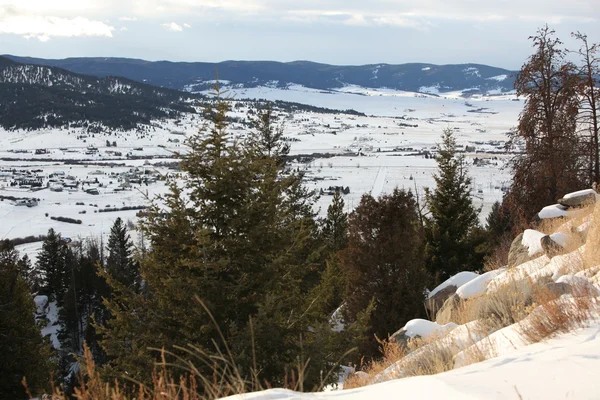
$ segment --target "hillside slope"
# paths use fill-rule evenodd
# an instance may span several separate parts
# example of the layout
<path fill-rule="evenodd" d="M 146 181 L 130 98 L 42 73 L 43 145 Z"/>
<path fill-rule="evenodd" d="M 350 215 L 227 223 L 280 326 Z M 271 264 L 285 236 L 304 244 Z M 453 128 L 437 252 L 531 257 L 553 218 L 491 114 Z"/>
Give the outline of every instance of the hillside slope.
<path fill-rule="evenodd" d="M 199 100 L 198 96 L 169 89 L 155 87 L 124 78 L 108 76 L 101 78 L 74 73 L 60 68 L 18 63 L 0 56 L 0 125 L 5 129 L 36 129 L 54 127 L 83 126 L 90 124 L 100 124 L 110 128 L 133 129 L 139 124 L 148 124 L 152 119 L 173 118 L 183 112 L 196 112 L 192 104 Z"/>

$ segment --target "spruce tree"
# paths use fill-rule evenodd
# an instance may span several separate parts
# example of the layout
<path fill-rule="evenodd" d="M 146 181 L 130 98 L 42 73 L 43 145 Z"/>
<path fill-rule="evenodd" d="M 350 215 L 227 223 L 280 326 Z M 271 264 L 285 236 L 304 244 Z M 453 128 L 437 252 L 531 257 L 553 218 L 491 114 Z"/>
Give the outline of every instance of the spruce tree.
<path fill-rule="evenodd" d="M 133 257 L 133 243 L 121 218 L 117 218 L 111 228 L 110 235 L 108 241 L 108 255 L 106 263 L 106 268 L 109 273 L 122 284 L 126 286 L 135 287 L 138 281 L 139 269 L 138 263 Z"/>
<path fill-rule="evenodd" d="M 38 259 L 36 265 L 37 269 L 43 278 L 41 292 L 46 295 L 50 296 L 51 300 L 57 300 L 61 301 L 64 293 L 67 289 L 67 284 L 69 277 L 69 272 L 65 263 L 65 253 L 66 247 L 62 241 L 61 236 L 54 231 L 54 229 L 50 228 L 43 243 L 42 248 L 38 255 Z"/>
<path fill-rule="evenodd" d="M 18 254 L 7 240 L 0 243 L 0 353 L 2 357 L 0 364 L 0 397 L 8 399 L 27 399 L 24 388 L 21 383 L 24 376 L 27 380 L 28 388 L 35 395 L 39 395 L 49 388 L 49 378 L 52 371 L 52 367 L 50 362 L 51 352 L 48 344 L 43 341 L 39 328 L 34 319 L 35 306 L 26 281 L 19 273 L 18 262 Z"/>
<path fill-rule="evenodd" d="M 357 208 L 350 214 L 348 247 L 341 252 L 341 268 L 346 280 L 346 286 L 344 296 L 344 319 L 346 323 L 353 323 L 368 315 L 368 330 L 359 345 L 361 356 L 372 357 L 378 355 L 378 344 L 375 339 L 374 335 L 381 339 L 385 339 L 403 326 L 408 320 L 424 316 L 423 304 L 428 278 L 423 262 L 423 235 L 414 198 L 411 192 L 395 189 L 391 194 L 382 196 L 376 199 L 369 195 L 363 195 Z"/>
<path fill-rule="evenodd" d="M 322 224 L 322 235 L 329 250 L 334 253 L 343 249 L 347 246 L 348 234 L 348 223 L 347 214 L 344 209 L 345 204 L 340 191 L 335 191 L 332 202 L 328 208 L 327 215 Z"/>
<path fill-rule="evenodd" d="M 461 271 L 467 270 L 474 271 L 482 268 L 483 256 L 475 250 L 482 241 L 482 236 L 477 228 L 479 224 L 478 217 L 479 210 L 473 204 L 471 193 L 471 179 L 468 175 L 467 166 L 464 156 L 457 152 L 456 141 L 451 130 L 447 128 L 443 133 L 441 142 L 438 146 L 438 155 L 436 159 L 439 171 L 433 176 L 437 186 L 432 190 L 426 190 L 426 202 L 429 214 L 425 219 L 425 235 L 426 239 L 425 254 L 426 265 L 430 273 L 438 283 Z"/>
<path fill-rule="evenodd" d="M 208 121 L 199 134 L 188 138 L 189 152 L 181 156 L 181 168 L 186 174 L 185 188 L 172 182 L 168 193 L 152 205 L 143 228 L 150 250 L 140 265 L 140 277 L 145 284 L 138 294 L 110 276 L 108 280 L 114 293 L 107 304 L 112 317 L 104 328 L 99 328 L 104 337 L 102 344 L 111 360 L 106 371 L 117 378 L 126 371 L 130 378 L 149 381 L 153 363 L 160 355 L 147 349 L 153 347 L 179 352 L 174 346 L 192 345 L 209 355 L 216 352 L 215 345 L 223 349 L 225 344 L 217 330 L 222 332 L 233 353 L 237 366 L 244 376 L 253 376 L 254 365 L 257 378 L 273 385 L 283 384 L 286 369 L 294 368 L 309 333 L 310 321 L 306 312 L 308 291 L 312 287 L 307 275 L 317 268 L 313 248 L 317 242 L 316 225 L 313 220 L 312 195 L 301 185 L 301 177 L 284 171 L 282 160 L 272 150 L 280 147 L 279 142 L 262 147 L 261 135 L 268 134 L 268 130 L 255 132 L 251 141 L 231 141 L 227 129 L 228 103 L 219 99 L 205 114 Z M 215 323 L 197 302 L 200 298 L 213 315 Z M 199 367 L 205 374 L 212 374 L 212 364 Z M 326 367 L 324 363 L 314 366 L 315 370 Z M 254 344 L 250 333 L 250 323 L 254 332 Z M 318 380 L 317 372 L 310 375 Z"/>

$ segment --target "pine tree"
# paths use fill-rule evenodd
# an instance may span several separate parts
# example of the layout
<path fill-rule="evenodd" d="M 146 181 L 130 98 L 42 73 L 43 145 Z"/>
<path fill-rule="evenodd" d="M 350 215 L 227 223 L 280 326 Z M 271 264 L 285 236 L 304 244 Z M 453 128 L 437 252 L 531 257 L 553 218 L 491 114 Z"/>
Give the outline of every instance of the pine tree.
<path fill-rule="evenodd" d="M 447 128 L 443 133 L 441 142 L 438 146 L 438 155 L 436 159 L 438 166 L 438 173 L 433 176 L 437 187 L 433 190 L 426 190 L 426 202 L 429 212 L 425 220 L 425 236 L 426 240 L 425 253 L 426 266 L 437 283 L 442 281 L 459 272 L 466 270 L 473 271 L 481 269 L 484 255 L 477 252 L 476 248 L 481 242 L 482 236 L 476 234 L 479 223 L 478 216 L 479 210 L 474 207 L 471 195 L 471 180 L 467 173 L 467 166 L 463 155 L 458 154 L 456 147 L 456 141 L 451 130 Z"/>
<path fill-rule="evenodd" d="M 43 341 L 39 329 L 34 319 L 35 306 L 26 281 L 19 273 L 18 262 L 18 254 L 7 240 L 0 243 L 0 352 L 2 359 L 0 366 L 0 397 L 8 399 L 24 399 L 28 398 L 21 383 L 23 377 L 26 377 L 29 390 L 35 395 L 43 394 L 44 388 L 49 389 L 49 379 L 52 368 L 50 361 L 51 352 L 48 344 Z"/>
<path fill-rule="evenodd" d="M 31 293 L 36 293 L 40 290 L 41 282 L 41 278 L 37 269 L 32 264 L 27 254 L 25 254 L 18 262 L 19 271 L 22 277 L 25 279 L 29 286 Z"/>
<path fill-rule="evenodd" d="M 109 273 L 122 284 L 134 288 L 139 280 L 139 267 L 136 260 L 133 259 L 132 252 L 133 244 L 125 226 L 120 218 L 117 218 L 111 228 L 110 235 L 108 241 L 108 255 L 106 264 L 106 268 Z"/>
<path fill-rule="evenodd" d="M 66 247 L 62 241 L 61 236 L 54 231 L 54 229 L 50 228 L 43 243 L 42 248 L 38 256 L 36 267 L 39 272 L 43 277 L 41 292 L 44 294 L 49 295 L 51 299 L 55 299 L 61 301 L 63 295 L 67 289 L 67 284 L 69 277 L 69 272 L 65 263 L 65 255 Z"/>
<path fill-rule="evenodd" d="M 350 214 L 348 247 L 341 252 L 341 269 L 346 279 L 344 315 L 344 320 L 350 324 L 364 318 L 367 311 L 371 310 L 367 325 L 369 329 L 359 346 L 360 354 L 364 356 L 377 356 L 378 346 L 374 336 L 384 339 L 402 327 L 408 320 L 424 316 L 423 304 L 428 278 L 423 262 L 423 235 L 414 198 L 411 192 L 395 189 L 391 194 L 375 199 L 369 195 L 363 195 L 359 206 Z"/>

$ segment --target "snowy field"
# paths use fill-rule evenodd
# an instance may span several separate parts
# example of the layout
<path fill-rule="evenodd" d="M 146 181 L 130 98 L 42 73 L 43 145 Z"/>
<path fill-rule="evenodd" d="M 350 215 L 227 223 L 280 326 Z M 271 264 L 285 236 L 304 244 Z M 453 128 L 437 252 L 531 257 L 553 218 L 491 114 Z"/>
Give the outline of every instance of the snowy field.
<path fill-rule="evenodd" d="M 232 116 L 245 119 L 249 105 L 244 99 L 282 100 L 339 110 L 353 109 L 367 116 L 299 111 L 294 112 L 278 111 L 277 116 L 283 124 L 293 155 L 322 155 L 293 165 L 306 171 L 307 187 L 323 193 L 316 206 L 324 213 L 331 199 L 326 190 L 331 186 L 349 187 L 350 193 L 344 196 L 349 211 L 356 207 L 363 193 L 369 193 L 375 196 L 390 192 L 396 187 L 418 191 L 422 197 L 425 187 L 434 187 L 432 176 L 436 169 L 435 160 L 429 157 L 444 128 L 452 129 L 469 163 L 476 203 L 482 207 L 481 219 L 484 220 L 493 202 L 502 198 L 503 190 L 509 183 L 510 172 L 502 169 L 509 157 L 503 150 L 507 132 L 515 125 L 523 104 L 512 95 L 460 98 L 458 93 L 449 93 L 438 96 L 389 90 L 347 87 L 337 91 L 322 91 L 294 85 L 285 90 L 265 87 L 250 89 L 230 88 L 227 96 L 234 98 Z M 160 180 L 132 184 L 124 189 L 125 174 L 134 179 L 176 173 L 164 164 L 173 161 L 173 152 L 185 152 L 184 138 L 198 130 L 202 120 L 197 115 L 187 115 L 177 120 L 156 121 L 149 127 L 135 131 L 115 131 L 91 134 L 79 128 L 26 131 L 0 131 L 0 196 L 40 199 L 36 207 L 15 206 L 8 198 L 0 202 L 0 238 L 13 238 L 45 234 L 50 227 L 71 238 L 106 235 L 116 217 L 136 222 L 136 210 L 100 213 L 100 209 L 147 205 L 147 199 L 165 191 L 166 185 Z M 42 178 L 44 189 L 37 191 L 11 185 L 16 176 Z M 56 171 L 60 182 L 88 182 L 82 186 L 56 192 L 47 187 Z M 230 128 L 232 140 L 247 135 L 247 129 L 235 122 Z M 51 216 L 81 219 L 81 225 L 51 220 Z M 22 250 L 34 256 L 40 244 L 23 245 Z M 91 187 L 98 189 L 97 195 L 84 192 Z"/>

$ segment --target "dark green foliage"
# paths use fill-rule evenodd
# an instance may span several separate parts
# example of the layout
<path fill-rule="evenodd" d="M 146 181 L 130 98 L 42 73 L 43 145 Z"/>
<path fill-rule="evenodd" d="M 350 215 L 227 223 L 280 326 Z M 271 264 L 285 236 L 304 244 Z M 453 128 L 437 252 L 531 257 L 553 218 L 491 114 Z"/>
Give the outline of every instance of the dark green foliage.
<path fill-rule="evenodd" d="M 139 282 L 139 266 L 136 260 L 133 259 L 133 244 L 125 226 L 121 218 L 117 218 L 111 228 L 110 235 L 108 241 L 108 255 L 106 263 L 106 269 L 109 274 L 123 285 L 135 289 Z"/>
<path fill-rule="evenodd" d="M 346 322 L 351 323 L 365 317 L 365 312 L 373 307 L 368 320 L 368 333 L 359 344 L 360 354 L 366 356 L 377 356 L 378 346 L 374 336 L 384 339 L 402 327 L 408 320 L 424 316 L 423 304 L 428 278 L 423 262 L 423 235 L 413 195 L 409 192 L 396 189 L 390 194 L 376 199 L 364 194 L 359 205 L 349 218 L 349 230 L 348 247 L 341 252 L 341 270 L 346 280 L 344 316 Z"/>
<path fill-rule="evenodd" d="M 258 130 L 250 141 L 228 143 L 226 102 L 218 101 L 206 114 L 211 122 L 187 141 L 191 151 L 181 158 L 181 169 L 187 173 L 186 187 L 181 188 L 172 183 L 160 206 L 155 201 L 142 228 L 151 248 L 140 264 L 140 275 L 145 284 L 139 294 L 111 276 L 112 298 L 106 303 L 112 316 L 105 327 L 99 328 L 104 337 L 102 344 L 111 360 L 104 372 L 119 379 L 126 370 L 129 378 L 149 381 L 154 361 L 161 355 L 147 348 L 164 348 L 189 358 L 174 346 L 192 345 L 208 354 L 214 354 L 217 347 L 223 350 L 226 343 L 231 347 L 236 364 L 244 377 L 258 377 L 259 381 L 282 386 L 286 371 L 298 368 L 298 359 L 303 357 L 303 348 L 313 340 L 309 330 L 312 314 L 307 312 L 311 302 L 307 295 L 313 286 L 312 273 L 319 274 L 317 229 L 312 209 L 312 195 L 302 186 L 300 177 L 283 171 L 281 156 L 285 153 L 285 145 L 272 135 L 277 132 L 269 110 L 259 116 Z M 326 360 L 315 358 L 311 364 L 312 385 L 318 382 L 319 370 L 327 367 Z M 198 369 L 211 376 L 213 365 L 198 363 Z M 215 324 L 196 299 L 200 299 L 213 315 Z M 190 196 L 181 195 L 185 188 Z M 224 334 L 224 342 L 217 330 Z"/>
<path fill-rule="evenodd" d="M 34 318 L 35 306 L 26 281 L 19 273 L 17 253 L 8 241 L 1 241 L 0 246 L 0 353 L 2 357 L 0 364 L 0 397 L 4 399 L 28 399 L 21 383 L 23 376 L 27 378 L 28 386 L 33 395 L 38 395 L 49 389 L 49 379 L 52 368 L 50 361 L 51 354 L 49 347 L 42 339 L 39 328 L 36 324 Z"/>
<path fill-rule="evenodd" d="M 511 232 L 512 228 L 512 220 L 510 214 L 510 210 L 502 203 L 496 201 L 492 206 L 492 208 L 486 220 L 486 230 L 495 238 L 499 238 L 506 234 Z"/>
<path fill-rule="evenodd" d="M 447 129 L 443 132 L 442 141 L 438 146 L 439 153 L 436 159 L 438 166 L 438 172 L 433 176 L 437 187 L 433 190 L 426 190 L 426 201 L 429 214 L 425 219 L 425 236 L 426 240 L 425 253 L 426 266 L 436 283 L 440 283 L 455 274 L 462 271 L 475 271 L 482 268 L 484 254 L 477 253 L 476 249 L 484 238 L 475 234 L 479 224 L 478 217 L 479 210 L 474 207 L 471 194 L 471 179 L 468 175 L 467 166 L 463 156 L 457 153 L 456 141 L 451 130 Z"/>
<path fill-rule="evenodd" d="M 36 267 L 39 272 L 43 277 L 41 293 L 50 296 L 51 299 L 61 300 L 63 295 L 67 288 L 69 276 L 69 272 L 65 263 L 65 256 L 67 248 L 63 242 L 61 236 L 51 228 L 46 236 L 37 260 Z"/>
<path fill-rule="evenodd" d="M 340 192 L 336 191 L 334 194 L 331 205 L 328 207 L 327 216 L 322 224 L 322 235 L 329 251 L 334 253 L 343 249 L 347 246 L 348 236 L 348 221 L 347 214 L 344 209 L 345 205 L 344 201 Z"/>

